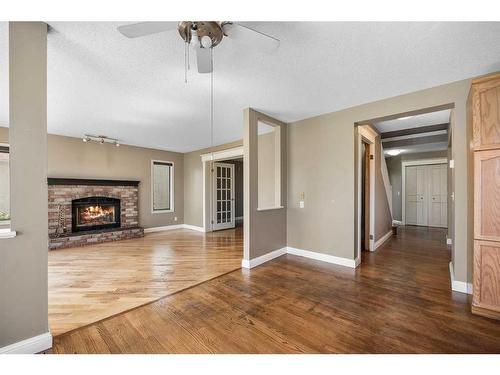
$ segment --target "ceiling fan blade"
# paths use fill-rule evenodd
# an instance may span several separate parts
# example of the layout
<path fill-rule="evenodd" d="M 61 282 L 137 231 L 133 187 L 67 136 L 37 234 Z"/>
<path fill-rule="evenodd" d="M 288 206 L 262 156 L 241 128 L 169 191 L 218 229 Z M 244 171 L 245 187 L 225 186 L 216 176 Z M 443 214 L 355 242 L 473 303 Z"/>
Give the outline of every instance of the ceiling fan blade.
<path fill-rule="evenodd" d="M 197 66 L 199 74 L 200 73 L 209 73 L 213 71 L 212 56 L 211 49 L 209 48 L 204 48 L 198 47 L 197 49 L 196 47 Z"/>
<path fill-rule="evenodd" d="M 142 22 L 133 24 L 125 25 L 120 26 L 117 28 L 120 33 L 129 38 L 135 38 L 157 33 L 176 29 L 179 23 L 175 21 L 169 21 L 167 22 Z"/>
<path fill-rule="evenodd" d="M 229 22 L 223 25 L 224 34 L 230 38 L 249 46 L 261 50 L 268 52 L 273 52 L 279 47 L 280 43 L 278 39 L 243 25 L 236 23 Z"/>

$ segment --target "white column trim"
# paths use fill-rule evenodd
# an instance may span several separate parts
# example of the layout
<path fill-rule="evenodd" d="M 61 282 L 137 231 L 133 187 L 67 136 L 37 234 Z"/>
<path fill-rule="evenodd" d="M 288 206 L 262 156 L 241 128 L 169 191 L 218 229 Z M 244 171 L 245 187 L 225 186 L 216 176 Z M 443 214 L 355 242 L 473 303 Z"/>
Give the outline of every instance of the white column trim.
<path fill-rule="evenodd" d="M 472 283 L 463 282 L 461 281 L 455 280 L 453 264 L 450 260 L 449 266 L 450 274 L 451 285 L 451 289 L 454 291 L 463 293 L 468 294 L 473 294 L 473 287 Z"/>
<path fill-rule="evenodd" d="M 15 343 L 14 343 L 4 347 L 0 348 L 0 354 L 32 354 L 39 353 L 46 350 L 50 349 L 52 346 L 52 336 L 50 332 L 47 332 Z"/>
<path fill-rule="evenodd" d="M 287 253 L 287 249 L 285 246 L 284 248 L 278 249 L 265 254 L 256 258 L 250 259 L 251 260 L 243 259 L 242 260 L 242 268 L 250 269 L 269 261 L 286 254 Z"/>
<path fill-rule="evenodd" d="M 248 260 L 246 259 L 242 259 L 242 268 L 250 269 L 283 255 L 288 254 L 303 257 L 320 261 L 352 268 L 356 268 L 360 264 L 360 260 L 345 258 L 317 252 L 289 247 L 285 247 L 280 249 L 272 251 L 256 258 Z"/>

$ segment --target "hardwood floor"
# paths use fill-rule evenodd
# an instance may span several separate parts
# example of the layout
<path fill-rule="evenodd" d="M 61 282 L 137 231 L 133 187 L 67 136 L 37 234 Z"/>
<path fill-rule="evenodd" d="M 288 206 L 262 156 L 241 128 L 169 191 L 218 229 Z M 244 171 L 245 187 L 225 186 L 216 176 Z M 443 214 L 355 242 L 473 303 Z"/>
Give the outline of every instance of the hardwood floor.
<path fill-rule="evenodd" d="M 178 291 L 240 268 L 243 254 L 242 228 L 207 234 L 183 229 L 148 234 L 143 238 L 113 242 L 86 247 L 49 251 L 49 323 L 52 334 L 57 335 L 86 325 L 155 300 Z"/>
<path fill-rule="evenodd" d="M 470 297 L 461 293 L 451 292 L 448 265 L 451 254 L 444 244 L 445 230 L 408 227 L 373 253 L 363 253 L 361 265 L 356 270 L 290 255 L 285 255 L 251 270 L 240 269 L 141 307 L 55 338 L 53 352 L 58 353 L 487 353 L 500 353 L 500 322 L 473 315 L 470 311 Z"/>

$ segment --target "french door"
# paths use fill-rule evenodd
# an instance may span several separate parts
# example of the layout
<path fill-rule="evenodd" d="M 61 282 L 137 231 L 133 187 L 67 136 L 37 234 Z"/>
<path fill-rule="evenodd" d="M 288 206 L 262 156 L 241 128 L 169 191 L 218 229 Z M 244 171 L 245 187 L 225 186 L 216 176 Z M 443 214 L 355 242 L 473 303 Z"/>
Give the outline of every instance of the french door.
<path fill-rule="evenodd" d="M 443 227 L 447 227 L 447 164 L 435 164 L 431 165 L 407 166 L 405 171 L 406 179 L 405 183 L 406 195 L 405 200 L 406 204 L 405 211 L 405 224 L 422 226 Z"/>
<path fill-rule="evenodd" d="M 234 165 L 228 163 L 214 162 L 213 167 L 213 207 L 212 230 L 217 230 L 233 228 L 235 227 L 235 223 L 234 212 L 235 208 L 234 195 Z"/>

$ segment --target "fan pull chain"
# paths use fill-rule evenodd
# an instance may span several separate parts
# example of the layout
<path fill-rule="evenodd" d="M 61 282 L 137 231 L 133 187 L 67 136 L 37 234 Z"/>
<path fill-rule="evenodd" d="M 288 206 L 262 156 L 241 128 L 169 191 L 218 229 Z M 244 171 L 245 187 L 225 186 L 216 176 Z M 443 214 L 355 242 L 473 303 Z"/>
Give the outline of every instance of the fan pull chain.
<path fill-rule="evenodd" d="M 216 172 L 214 169 L 213 151 L 214 141 L 213 142 L 214 136 L 214 105 L 213 74 L 214 70 L 213 63 L 213 48 L 210 48 L 210 56 L 212 65 L 212 69 L 210 73 L 210 133 L 211 161 L 212 179 L 214 178 L 213 173 Z M 211 232 L 213 232 L 214 220 L 213 221 L 214 215 L 214 210 L 215 206 L 214 197 L 214 192 L 213 194 L 212 189 L 213 183 L 210 184 L 211 188 L 210 194 L 211 200 L 211 221 L 210 219 L 211 227 Z"/>
<path fill-rule="evenodd" d="M 184 53 L 185 63 L 185 82 L 187 85 L 187 72 L 188 68 L 187 67 L 188 61 L 188 57 L 187 53 L 188 49 L 188 44 L 189 43 L 185 42 L 185 49 Z"/>

